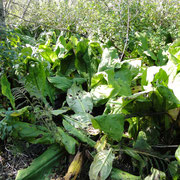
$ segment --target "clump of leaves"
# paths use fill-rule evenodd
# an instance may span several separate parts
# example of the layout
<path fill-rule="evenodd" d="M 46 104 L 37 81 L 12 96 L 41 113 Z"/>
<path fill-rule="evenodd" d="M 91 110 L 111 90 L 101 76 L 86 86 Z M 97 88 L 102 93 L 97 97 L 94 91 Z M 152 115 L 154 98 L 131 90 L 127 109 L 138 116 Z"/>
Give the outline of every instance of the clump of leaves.
<path fill-rule="evenodd" d="M 90 166 L 89 177 L 91 180 L 102 179 L 107 179 L 110 175 L 112 179 L 144 178 L 146 179 L 159 176 L 162 180 L 165 177 L 178 178 L 179 147 L 174 156 L 174 151 L 168 148 L 175 141 L 179 134 L 179 114 L 180 102 L 178 90 L 179 86 L 179 40 L 173 43 L 169 49 L 169 57 L 167 63 L 156 61 L 157 56 L 150 50 L 146 38 L 141 35 L 139 37 L 144 44 L 138 50 L 140 54 L 142 58 L 130 59 L 121 62 L 117 50 L 104 44 L 76 36 L 72 36 L 60 34 L 55 32 L 43 33 L 37 40 L 33 39 L 35 43 L 27 44 L 24 36 L 18 36 L 19 40 L 23 45 L 18 53 L 18 61 L 21 65 L 14 73 L 16 80 L 9 80 L 5 71 L 1 77 L 1 96 L 7 100 L 6 108 L 12 106 L 12 109 L 5 109 L 1 108 L 0 114 L 1 118 L 0 124 L 1 140 L 10 136 L 15 139 L 24 140 L 33 144 L 47 144 L 53 146 L 42 155 L 28 168 L 18 173 L 17 179 L 32 177 L 38 178 L 38 172 L 33 170 L 41 166 L 40 170 L 47 169 L 63 155 L 65 150 L 72 155 L 76 155 L 72 164 L 78 159 L 78 169 L 75 173 L 75 177 L 77 177 L 82 167 L 84 152 L 89 152 L 89 155 L 93 161 Z M 122 162 L 120 158 L 124 156 L 132 160 L 126 163 L 133 168 L 132 173 L 114 167 L 115 162 Z M 154 61 L 156 66 L 147 66 L 141 60 L 148 57 Z M 70 166 L 66 177 L 71 175 L 71 170 Z M 165 147 L 164 151 L 159 150 L 158 147 Z M 12 87 L 15 83 L 18 87 Z M 56 103 L 60 104 L 57 109 Z M 102 113 L 96 112 L 101 109 Z M 52 151 L 51 155 L 46 154 Z"/>

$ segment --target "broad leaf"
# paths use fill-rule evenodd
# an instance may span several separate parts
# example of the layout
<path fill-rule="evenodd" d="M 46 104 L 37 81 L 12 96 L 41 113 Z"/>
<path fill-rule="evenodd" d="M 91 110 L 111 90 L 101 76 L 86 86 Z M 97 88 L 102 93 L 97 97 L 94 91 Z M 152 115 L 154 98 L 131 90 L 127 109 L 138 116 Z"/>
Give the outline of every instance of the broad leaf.
<path fill-rule="evenodd" d="M 76 128 L 84 129 L 84 130 L 88 128 L 91 124 L 91 122 L 92 116 L 90 114 L 86 113 L 78 113 L 70 116 L 64 115 L 62 116 L 72 125 Z"/>
<path fill-rule="evenodd" d="M 78 143 L 74 138 L 70 136 L 59 127 L 57 127 L 58 133 L 56 136 L 57 138 L 59 134 L 60 135 L 60 139 L 59 139 L 60 141 L 58 143 L 62 142 L 64 144 L 65 148 L 68 152 L 70 154 L 75 154 L 75 147 L 77 143 L 78 145 Z M 58 139 L 55 140 L 58 141 Z"/>
<path fill-rule="evenodd" d="M 94 158 L 94 160 L 90 167 L 90 168 L 89 174 L 90 180 L 104 180 L 108 177 L 110 173 L 112 168 L 112 164 L 115 157 L 113 153 L 112 154 L 112 149 L 108 149 L 110 150 L 105 150 L 98 152 Z"/>
<path fill-rule="evenodd" d="M 63 121 L 63 125 L 66 130 L 71 134 L 79 139 L 83 142 L 88 144 L 92 147 L 94 147 L 95 143 L 95 141 L 94 141 L 88 137 L 85 133 L 80 130 L 79 130 L 66 121 L 64 119 Z"/>
<path fill-rule="evenodd" d="M 10 126 L 12 126 L 12 133 L 11 135 L 15 138 L 22 139 L 34 144 L 39 144 L 37 143 L 46 144 L 51 144 L 55 143 L 55 140 L 50 132 L 45 127 L 41 126 L 39 126 L 23 122 L 11 121 L 9 125 Z"/>
<path fill-rule="evenodd" d="M 60 157 L 62 157 L 64 155 L 64 151 L 63 151 L 62 147 L 55 145 L 53 145 L 47 149 L 44 153 L 34 160 L 28 168 L 21 170 L 18 171 L 17 175 L 15 180 L 34 180 L 45 179 L 47 175 L 48 174 L 50 173 L 52 168 L 57 164 L 58 164 Z"/>
<path fill-rule="evenodd" d="M 11 104 L 14 109 L 15 109 L 15 99 L 11 92 L 11 89 L 10 84 L 5 74 L 3 74 L 1 78 L 1 90 L 3 95 L 7 97 L 10 101 Z"/>
<path fill-rule="evenodd" d="M 178 180 L 180 177 L 180 175 L 178 171 L 179 171 L 179 166 L 180 162 L 179 164 L 178 161 L 173 161 L 168 164 L 168 169 L 170 173 L 173 180 Z"/>
<path fill-rule="evenodd" d="M 91 93 L 91 95 L 93 102 L 96 106 L 103 104 L 104 104 L 108 101 L 111 96 L 112 92 L 113 92 L 114 88 L 113 88 L 108 85 L 100 85 L 92 89 L 90 93 Z"/>
<path fill-rule="evenodd" d="M 114 47 L 110 47 L 112 48 L 105 48 L 102 55 L 102 59 L 100 63 L 98 68 L 98 72 L 103 71 L 110 68 L 115 66 L 117 62 L 118 63 L 119 63 L 119 59 L 117 51 Z"/>
<path fill-rule="evenodd" d="M 68 89 L 67 93 L 67 97 L 66 99 L 69 106 L 75 113 L 88 113 L 92 112 L 93 106 L 92 99 L 90 95 L 90 93 L 83 91 L 81 87 L 80 87 L 75 84 L 74 83 L 70 89 Z"/>
<path fill-rule="evenodd" d="M 169 57 L 171 61 L 175 64 L 179 66 L 180 60 L 180 39 L 176 40 L 169 48 L 170 57 L 169 55 Z"/>
<path fill-rule="evenodd" d="M 71 79 L 70 81 L 70 79 L 63 76 L 57 76 L 53 77 L 48 77 L 49 82 L 54 84 L 55 87 L 59 89 L 60 89 L 65 92 L 71 87 L 73 83 Z"/>
<path fill-rule="evenodd" d="M 114 140 L 119 141 L 121 140 L 123 134 L 124 128 L 124 115 L 120 114 L 111 114 L 107 115 L 103 115 L 95 117 L 95 119 L 92 119 L 92 121 L 94 128 L 99 129 L 102 131 Z"/>
<path fill-rule="evenodd" d="M 137 138 L 136 143 L 135 141 L 134 147 L 135 149 L 146 150 L 152 150 L 150 146 L 147 142 L 147 140 L 146 133 L 142 131 L 140 131 Z"/>
<path fill-rule="evenodd" d="M 85 82 L 86 80 L 83 78 L 75 78 L 71 79 L 64 76 L 60 76 L 58 75 L 54 77 L 48 77 L 49 82 L 52 83 L 53 83 L 53 84 L 56 88 L 60 89 L 65 92 L 70 88 L 71 88 L 72 84 L 74 83 L 81 84 Z"/>
<path fill-rule="evenodd" d="M 171 90 L 167 87 L 160 85 L 157 89 L 158 91 L 164 99 L 165 100 L 165 104 L 166 110 L 175 109 L 173 108 L 180 107 L 180 102 L 174 94 L 172 90 Z"/>
<path fill-rule="evenodd" d="M 56 61 L 58 57 L 57 56 L 56 52 L 55 52 L 49 47 L 45 45 L 40 45 L 39 48 L 41 51 L 40 53 L 43 58 L 47 61 L 51 63 L 54 62 L 55 62 L 55 59 Z"/>
<path fill-rule="evenodd" d="M 180 165 L 180 146 L 179 146 L 176 151 L 175 154 L 175 156 L 179 163 Z"/>
<path fill-rule="evenodd" d="M 180 73 L 178 73 L 175 78 L 173 82 L 172 81 L 172 85 L 168 88 L 171 88 L 173 91 L 175 95 L 178 99 L 180 102 Z"/>

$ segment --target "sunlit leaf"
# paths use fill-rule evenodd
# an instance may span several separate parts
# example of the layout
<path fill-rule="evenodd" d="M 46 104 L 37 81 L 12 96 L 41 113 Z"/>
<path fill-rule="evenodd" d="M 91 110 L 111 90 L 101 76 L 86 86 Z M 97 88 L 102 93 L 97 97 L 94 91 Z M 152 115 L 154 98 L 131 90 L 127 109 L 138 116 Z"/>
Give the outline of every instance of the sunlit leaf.
<path fill-rule="evenodd" d="M 87 113 L 92 111 L 93 107 L 92 99 L 90 93 L 84 91 L 81 87 L 76 85 L 77 84 L 73 84 L 71 88 L 69 89 L 68 89 L 67 93 L 67 97 L 66 99 L 69 106 L 75 113 Z"/>
<path fill-rule="evenodd" d="M 90 168 L 89 174 L 90 180 L 104 180 L 108 177 L 110 173 L 112 168 L 112 164 L 115 157 L 113 153 L 112 154 L 112 149 L 108 149 L 110 150 L 103 150 L 99 152 L 98 153 L 94 158 L 94 160 L 91 165 Z"/>

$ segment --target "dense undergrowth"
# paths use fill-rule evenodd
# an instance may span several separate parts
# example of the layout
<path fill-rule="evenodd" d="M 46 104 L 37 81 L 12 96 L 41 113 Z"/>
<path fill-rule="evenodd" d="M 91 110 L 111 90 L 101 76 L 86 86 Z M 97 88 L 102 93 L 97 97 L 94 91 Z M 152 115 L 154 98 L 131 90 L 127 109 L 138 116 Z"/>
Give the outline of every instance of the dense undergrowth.
<path fill-rule="evenodd" d="M 37 180 L 44 179 L 51 179 L 54 173 L 54 168 L 59 166 L 59 178 L 64 176 L 65 180 L 76 178 L 93 180 L 102 179 L 179 179 L 180 153 L 180 92 L 180 42 L 178 35 L 179 22 L 174 18 L 170 21 L 172 14 L 176 14 L 175 9 L 171 6 L 162 5 L 165 14 L 170 11 L 170 16 L 165 16 L 160 10 L 158 15 L 154 4 L 138 4 L 148 9 L 154 9 L 151 15 L 147 12 L 143 14 L 141 9 L 133 0 L 129 6 L 124 2 L 121 8 L 126 7 L 123 12 L 127 12 L 119 21 L 125 24 L 120 31 L 127 32 L 119 36 L 115 25 L 108 27 L 104 23 L 109 17 L 116 19 L 115 13 L 117 6 L 102 4 L 92 4 L 93 11 L 100 14 L 99 10 L 103 11 L 100 18 L 96 18 L 100 23 L 88 20 L 89 28 L 85 29 L 85 25 L 79 26 L 77 19 L 83 16 L 73 16 L 77 23 L 68 22 L 59 28 L 56 23 L 50 25 L 57 27 L 52 29 L 41 25 L 34 29 L 32 24 L 23 24 L 12 29 L 5 31 L 0 40 L 0 135 L 1 142 L 13 144 L 13 149 L 19 148 L 23 154 L 23 149 L 28 149 L 33 144 L 44 144 L 43 153 L 33 161 L 29 167 L 23 170 L 19 170 L 16 176 L 16 180 L 29 179 Z M 141 16 L 131 21 L 130 27 L 127 26 L 128 12 L 136 11 L 138 6 L 137 14 L 141 12 Z M 69 154 L 75 156 L 68 168 L 62 170 L 63 160 L 69 157 Z M 113 11 L 109 11 L 104 14 L 103 8 L 109 8 L 113 6 Z M 87 18 L 95 18 L 93 14 Z M 76 8 L 71 13 L 78 12 Z M 173 21 L 174 26 L 170 26 Z M 61 29 L 67 27 L 65 31 Z M 89 11 L 92 9 L 86 7 Z M 0 151 L 4 151 L 2 147 Z"/>

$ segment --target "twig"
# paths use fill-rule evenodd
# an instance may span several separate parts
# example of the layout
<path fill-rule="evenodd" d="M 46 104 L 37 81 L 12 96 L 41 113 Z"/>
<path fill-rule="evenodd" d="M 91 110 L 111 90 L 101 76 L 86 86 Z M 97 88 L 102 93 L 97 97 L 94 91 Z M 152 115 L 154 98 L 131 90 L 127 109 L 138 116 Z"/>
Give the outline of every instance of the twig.
<path fill-rule="evenodd" d="M 178 148 L 179 145 L 155 145 L 151 147 L 160 148 Z"/>
<path fill-rule="evenodd" d="M 125 48 L 126 49 L 129 36 L 129 32 L 130 18 L 130 13 L 129 0 L 128 1 L 128 17 L 127 26 L 127 30 L 126 39 L 124 47 L 120 60 L 121 63 L 122 60 L 125 52 Z"/>
<path fill-rule="evenodd" d="M 14 16 L 23 20 L 27 22 L 32 22 L 30 21 L 25 19 L 17 15 L 10 13 L 7 11 L 5 12 L 8 14 Z"/>
<path fill-rule="evenodd" d="M 29 7 L 31 0 L 28 0 L 28 4 L 26 8 L 23 13 L 22 17 L 21 18 L 23 19 L 27 11 L 27 10 Z"/>
<path fill-rule="evenodd" d="M 125 119 L 128 119 L 134 117 L 141 117 L 150 116 L 163 115 L 168 115 L 168 113 L 166 112 L 154 112 L 156 113 L 151 113 L 139 114 L 137 113 L 133 114 L 129 114 L 125 116 Z"/>

